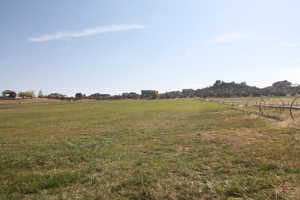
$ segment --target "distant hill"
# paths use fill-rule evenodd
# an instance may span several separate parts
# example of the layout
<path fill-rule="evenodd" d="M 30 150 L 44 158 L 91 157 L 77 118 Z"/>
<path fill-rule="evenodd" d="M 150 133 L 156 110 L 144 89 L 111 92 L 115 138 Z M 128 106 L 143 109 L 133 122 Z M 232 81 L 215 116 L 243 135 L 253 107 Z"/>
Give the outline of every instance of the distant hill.
<path fill-rule="evenodd" d="M 272 86 L 261 88 L 256 87 L 247 85 L 245 82 L 240 83 L 230 82 L 225 82 L 218 79 L 212 86 L 201 89 L 194 90 L 190 89 L 185 89 L 181 91 L 165 92 L 167 93 L 160 94 L 160 98 L 169 98 L 192 97 L 200 97 L 204 98 L 211 97 L 247 97 L 251 96 L 255 97 L 262 96 L 294 96 L 300 93 L 300 86 L 293 84 L 290 82 L 285 80 L 276 82 L 272 84 Z M 186 91 L 188 91 L 188 95 L 186 95 Z"/>

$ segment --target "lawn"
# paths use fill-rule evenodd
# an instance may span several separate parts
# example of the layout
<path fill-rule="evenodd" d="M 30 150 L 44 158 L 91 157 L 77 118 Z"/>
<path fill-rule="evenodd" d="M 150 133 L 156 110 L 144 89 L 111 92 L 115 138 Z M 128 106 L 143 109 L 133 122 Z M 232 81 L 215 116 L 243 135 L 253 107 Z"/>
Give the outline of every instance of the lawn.
<path fill-rule="evenodd" d="M 52 199 L 81 199 L 92 200 L 96 199 L 147 200 L 165 199 L 174 200 L 192 199 L 203 200 L 242 199 L 300 199 L 300 129 L 295 126 L 289 126 L 285 123 L 243 114 L 224 105 L 196 100 L 180 100 L 126 101 L 64 102 L 46 102 L 19 104 L 0 104 L 0 199 Z"/>

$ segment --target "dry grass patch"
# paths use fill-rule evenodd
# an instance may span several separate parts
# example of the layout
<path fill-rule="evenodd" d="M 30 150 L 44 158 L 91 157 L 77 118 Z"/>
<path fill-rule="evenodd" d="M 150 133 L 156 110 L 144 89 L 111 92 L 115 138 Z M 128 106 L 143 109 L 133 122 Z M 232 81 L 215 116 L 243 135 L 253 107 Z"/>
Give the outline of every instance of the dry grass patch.
<path fill-rule="evenodd" d="M 199 136 L 204 139 L 211 140 L 215 140 L 215 139 L 219 140 L 223 140 L 225 143 L 229 144 L 234 148 L 238 149 L 246 147 L 253 144 L 261 142 L 265 142 L 268 138 L 269 137 L 263 134 L 264 133 L 257 132 L 253 130 L 249 130 L 245 129 L 247 130 L 242 130 L 227 132 L 221 132 L 212 131 L 199 133 Z"/>

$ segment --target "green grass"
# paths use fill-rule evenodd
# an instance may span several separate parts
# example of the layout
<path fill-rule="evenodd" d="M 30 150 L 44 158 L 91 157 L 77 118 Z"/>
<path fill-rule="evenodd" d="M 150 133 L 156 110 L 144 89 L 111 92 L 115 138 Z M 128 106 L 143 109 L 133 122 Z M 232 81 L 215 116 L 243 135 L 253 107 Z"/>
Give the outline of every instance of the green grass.
<path fill-rule="evenodd" d="M 0 105 L 0 199 L 122 199 L 126 200 L 155 199 L 260 199 L 299 199 L 300 187 L 300 129 L 279 125 L 272 121 L 245 115 L 218 104 L 193 100 L 156 100 L 154 101 L 108 101 L 68 103 L 64 102 Z"/>

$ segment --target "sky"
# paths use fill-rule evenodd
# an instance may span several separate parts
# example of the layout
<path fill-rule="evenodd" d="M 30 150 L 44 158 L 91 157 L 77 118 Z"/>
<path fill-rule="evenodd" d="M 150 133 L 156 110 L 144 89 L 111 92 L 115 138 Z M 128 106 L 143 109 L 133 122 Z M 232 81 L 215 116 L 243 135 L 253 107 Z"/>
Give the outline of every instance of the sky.
<path fill-rule="evenodd" d="M 123 92 L 139 92 L 143 89 L 155 89 L 161 92 L 191 88 L 195 89 L 206 87 L 213 84 L 217 80 L 243 82 L 260 87 L 268 86 L 278 80 L 288 80 L 294 83 L 300 83 L 300 11 L 300 1 L 296 0 L 184 0 L 91 0 L 87 1 L 61 0 L 10 0 L 0 2 L 0 91 L 7 89 L 18 91 L 32 90 L 37 91 L 42 90 L 44 94 L 57 92 L 73 96 L 78 91 L 86 94 L 99 93 L 119 94 Z"/>

